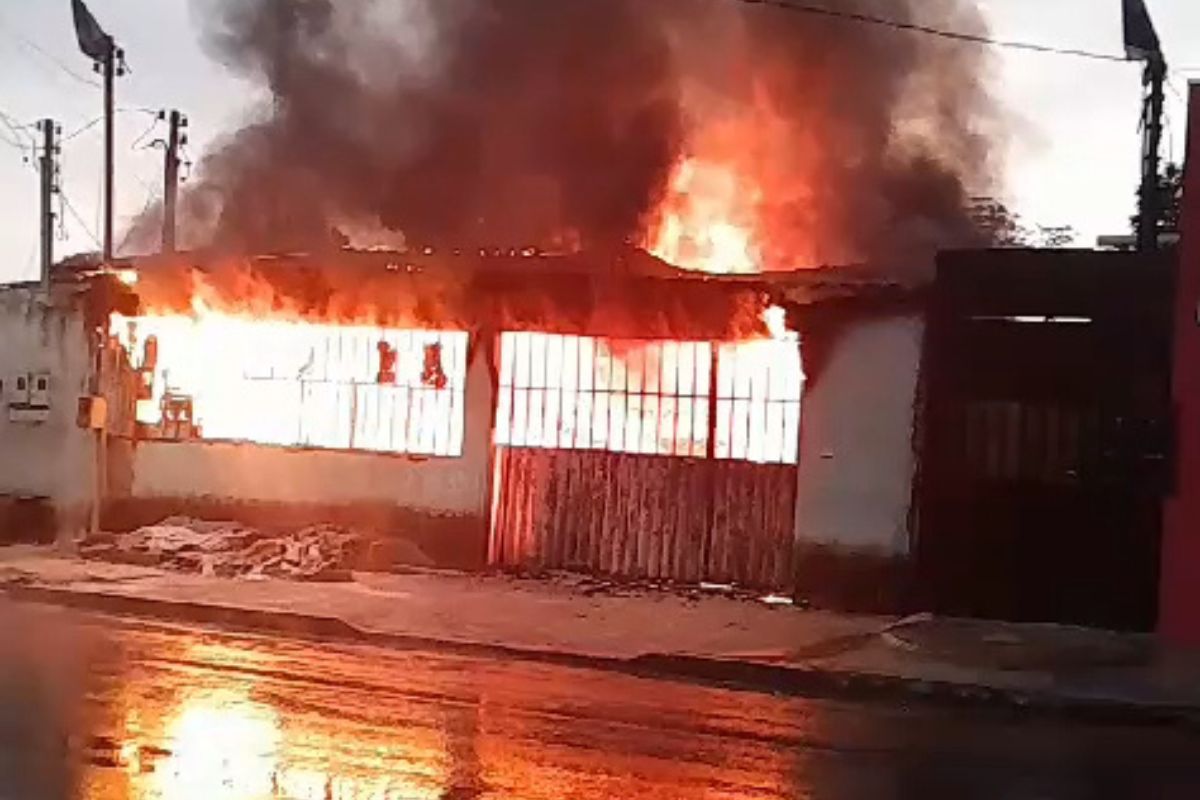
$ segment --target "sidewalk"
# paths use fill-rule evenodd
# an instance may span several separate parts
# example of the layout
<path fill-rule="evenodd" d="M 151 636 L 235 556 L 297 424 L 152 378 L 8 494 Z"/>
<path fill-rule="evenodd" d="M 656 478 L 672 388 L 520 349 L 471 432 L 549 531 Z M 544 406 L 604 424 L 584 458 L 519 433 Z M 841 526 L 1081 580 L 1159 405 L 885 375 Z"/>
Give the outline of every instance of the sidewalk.
<path fill-rule="evenodd" d="M 828 697 L 996 704 L 1134 722 L 1200 721 L 1200 653 L 1157 652 L 1150 638 L 1072 628 L 911 618 L 906 620 L 805 610 L 699 592 L 683 594 L 625 589 L 615 590 L 587 580 L 524 580 L 499 576 L 428 572 L 398 575 L 359 574 L 347 583 L 302 583 L 279 580 L 237 580 L 172 573 L 146 567 L 90 562 L 60 556 L 49 548 L 0 547 L 0 587 L 14 600 L 51 603 L 120 614 L 402 647 L 447 649 L 484 655 L 535 659 L 665 677 L 713 681 L 752 689 Z"/>

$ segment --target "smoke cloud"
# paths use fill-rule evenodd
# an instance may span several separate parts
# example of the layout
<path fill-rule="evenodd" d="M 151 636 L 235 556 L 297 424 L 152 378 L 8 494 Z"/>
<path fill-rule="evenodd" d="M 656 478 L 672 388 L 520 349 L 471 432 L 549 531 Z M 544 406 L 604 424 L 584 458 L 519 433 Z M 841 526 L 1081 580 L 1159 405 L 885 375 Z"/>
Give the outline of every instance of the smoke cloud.
<path fill-rule="evenodd" d="M 181 240 L 186 244 L 258 253 L 402 239 L 417 246 L 459 247 L 590 246 L 646 241 L 680 188 L 671 182 L 682 160 L 694 158 L 736 176 L 724 189 L 755 231 L 767 269 L 867 261 L 886 265 L 925 264 L 938 247 L 975 242 L 968 198 L 991 190 L 1000 170 L 1000 119 L 988 90 L 989 56 L 983 48 L 892 29 L 725 0 L 192 0 L 204 43 L 216 60 L 269 90 L 271 105 L 206 155 L 181 204 Z M 985 25 L 972 0 L 839 0 L 831 8 L 982 33 Z M 146 218 L 134 229 L 131 244 L 153 245 L 154 219 Z"/>

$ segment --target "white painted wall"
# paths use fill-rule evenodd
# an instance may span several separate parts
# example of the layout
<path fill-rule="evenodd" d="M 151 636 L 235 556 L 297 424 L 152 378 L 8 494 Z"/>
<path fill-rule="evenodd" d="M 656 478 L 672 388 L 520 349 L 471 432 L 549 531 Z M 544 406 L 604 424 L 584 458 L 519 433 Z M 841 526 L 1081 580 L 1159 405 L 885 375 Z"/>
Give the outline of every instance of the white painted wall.
<path fill-rule="evenodd" d="M 0 288 L 0 377 L 5 387 L 0 399 L 0 494 L 50 497 L 61 513 L 84 515 L 79 509 L 90 503 L 95 449 L 90 435 L 76 426 L 78 397 L 86 394 L 91 365 L 80 299 L 57 295 L 54 307 L 48 308 L 40 291 L 30 287 L 13 286 Z M 47 372 L 50 377 L 50 415 L 44 423 L 10 421 L 8 393 L 18 373 Z"/>
<path fill-rule="evenodd" d="M 797 509 L 797 542 L 834 546 L 840 550 L 885 555 L 905 555 L 909 547 L 908 522 L 915 462 L 913 435 L 916 393 L 924 329 L 920 315 L 886 317 L 857 323 L 838 339 L 824 371 L 804 395 Z"/>
<path fill-rule="evenodd" d="M 483 515 L 487 507 L 489 440 L 493 400 L 489 372 L 483 352 L 475 352 L 468 370 L 466 393 L 466 427 L 464 451 L 462 458 L 411 457 L 313 449 L 297 449 L 228 442 L 139 442 L 134 450 L 132 497 L 137 498 L 203 498 L 240 501 L 330 504 L 387 503 L 439 515 Z"/>

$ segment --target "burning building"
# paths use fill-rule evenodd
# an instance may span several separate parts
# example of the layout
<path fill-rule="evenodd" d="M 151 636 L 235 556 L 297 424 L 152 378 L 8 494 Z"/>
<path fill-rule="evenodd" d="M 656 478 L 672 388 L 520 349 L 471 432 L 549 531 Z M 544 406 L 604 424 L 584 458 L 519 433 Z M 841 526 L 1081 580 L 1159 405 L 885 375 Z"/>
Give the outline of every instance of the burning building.
<path fill-rule="evenodd" d="M 914 463 L 913 422 L 923 327 L 920 294 L 938 248 L 979 242 L 968 198 L 990 191 L 1002 159 L 985 51 L 901 30 L 917 22 L 982 33 L 982 16 L 969 0 L 889 3 L 883 25 L 872 0 L 840 4 L 836 15 L 724 0 L 587 0 L 554 4 L 542 0 L 362 1 L 194 0 L 205 43 L 217 59 L 264 90 L 270 101 L 204 157 L 180 204 L 180 242 L 190 253 L 60 271 L 48 303 L 26 288 L 9 290 L 4 320 L 29 340 L 3 374 L 48 379 L 49 399 L 31 415 L 21 394 L 0 429 L 18 448 L 51 447 L 68 464 L 53 476 L 13 468 L 0 490 L 45 500 L 67 531 L 81 526 L 89 508 L 106 526 L 136 526 L 177 512 L 268 521 L 341 520 L 408 544 L 394 555 L 452 566 L 581 569 L 623 576 L 736 583 L 779 590 L 837 573 L 869 588 L 864 604 L 881 605 L 903 571 Z M 132 225 L 127 250 L 154 250 L 162 211 L 153 209 Z M 74 401 L 91 397 L 85 421 L 97 438 L 74 427 Z"/>
<path fill-rule="evenodd" d="M 871 564 L 903 553 L 912 471 L 912 422 L 921 326 L 914 290 L 877 277 L 822 271 L 711 278 L 679 272 L 640 251 L 626 250 L 592 262 L 586 255 L 367 253 L 246 259 L 159 256 L 130 262 L 114 272 L 61 271 L 48 306 L 32 290 L 13 288 L 6 324 L 55 333 L 30 345 L 6 375 L 50 376 L 43 414 L 33 418 L 12 402 L 0 433 L 15 448 L 39 446 L 66 460 L 55 481 L 35 469 L 6 479 L 5 493 L 43 499 L 66 534 L 86 527 L 96 490 L 102 527 L 125 529 L 181 514 L 281 527 L 319 520 L 352 525 L 389 543 L 392 560 L 471 568 L 562 569 L 685 582 L 715 581 L 781 591 L 794 585 L 798 553 L 867 554 Z M 105 409 L 103 421 L 75 420 L 80 395 Z M 104 430 L 101 460 L 78 421 Z M 355 301 L 342 279 L 362 290 Z"/>

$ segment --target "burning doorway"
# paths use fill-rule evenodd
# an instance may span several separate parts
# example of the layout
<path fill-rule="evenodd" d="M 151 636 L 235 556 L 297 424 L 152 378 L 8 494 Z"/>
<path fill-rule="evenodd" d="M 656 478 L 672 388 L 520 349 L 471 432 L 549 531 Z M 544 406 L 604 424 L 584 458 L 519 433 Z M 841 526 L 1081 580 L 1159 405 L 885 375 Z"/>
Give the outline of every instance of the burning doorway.
<path fill-rule="evenodd" d="M 725 343 L 661 340 L 620 340 L 535 333 L 506 333 L 501 337 L 499 389 L 495 435 L 497 450 L 490 561 L 502 567 L 577 570 L 626 577 L 692 582 L 711 581 L 770 589 L 785 588 L 790 582 L 803 375 L 799 342 L 794 337 Z"/>

